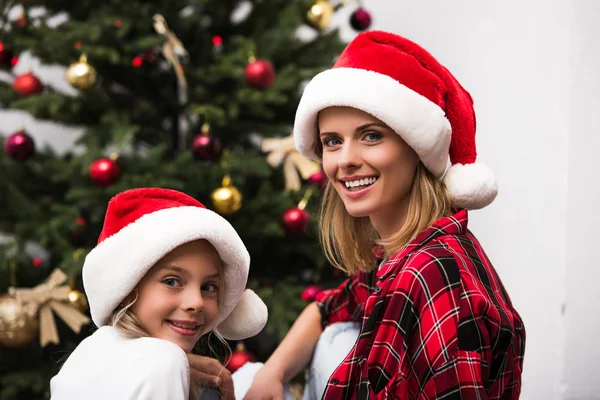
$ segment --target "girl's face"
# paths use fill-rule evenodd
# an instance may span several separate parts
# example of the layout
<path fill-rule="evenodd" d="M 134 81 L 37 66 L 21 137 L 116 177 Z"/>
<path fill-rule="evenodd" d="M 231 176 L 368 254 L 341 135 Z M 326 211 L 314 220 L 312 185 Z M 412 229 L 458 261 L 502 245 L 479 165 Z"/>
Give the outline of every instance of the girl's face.
<path fill-rule="evenodd" d="M 190 352 L 201 335 L 206 333 L 206 327 L 212 324 L 218 313 L 218 299 L 221 282 L 220 273 L 220 260 L 214 247 L 207 240 L 198 240 L 181 245 L 166 255 L 146 274 L 137 287 L 138 297 L 132 308 L 133 313 L 139 320 L 143 328 L 153 337 L 170 341 L 178 345 L 186 352 Z"/>
<path fill-rule="evenodd" d="M 419 160 L 413 149 L 401 139 L 399 135 L 378 119 L 360 110 L 348 107 L 330 107 L 320 112 L 318 118 L 319 140 L 322 146 L 322 161 L 324 171 L 343 202 L 348 213 L 355 217 L 370 217 L 375 227 L 383 224 L 376 224 L 375 220 L 388 221 L 402 217 L 407 210 L 409 195 L 412 188 L 416 170 Z"/>

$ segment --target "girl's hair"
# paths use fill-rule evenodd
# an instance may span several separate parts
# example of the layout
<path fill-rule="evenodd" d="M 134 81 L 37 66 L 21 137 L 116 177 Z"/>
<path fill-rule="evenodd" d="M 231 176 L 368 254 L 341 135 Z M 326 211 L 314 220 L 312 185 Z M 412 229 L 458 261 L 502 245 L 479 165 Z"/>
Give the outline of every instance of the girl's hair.
<path fill-rule="evenodd" d="M 145 330 L 137 317 L 136 317 L 131 308 L 138 299 L 138 293 L 136 288 L 112 314 L 110 325 L 114 326 L 124 335 L 130 338 L 150 337 L 151 335 Z M 226 340 L 215 330 L 201 336 L 194 347 L 191 353 L 214 357 L 224 365 L 230 360 L 232 352 L 230 347 Z M 202 388 L 198 385 L 190 385 L 190 400 L 195 400 L 200 399 Z M 225 283 L 221 279 L 218 295 L 218 304 L 221 303 L 222 294 L 225 289 Z M 222 274 L 222 263 L 220 260 L 219 265 L 219 273 Z"/>
<path fill-rule="evenodd" d="M 329 182 L 324 192 L 320 214 L 320 240 L 328 259 L 333 266 L 350 274 L 360 270 L 367 272 L 377 268 L 377 260 L 373 249 L 373 245 L 380 245 L 383 249 L 386 256 L 393 255 L 409 243 L 420 233 L 426 229 L 439 219 L 453 213 L 452 203 L 444 183 L 429 172 L 420 161 L 416 169 L 414 182 L 410 193 L 406 221 L 399 231 L 387 238 L 383 239 L 379 238 L 368 217 L 353 217 L 347 212 L 343 202 L 337 193 L 333 185 Z M 317 140 L 317 154 L 321 156 L 320 142 Z"/>

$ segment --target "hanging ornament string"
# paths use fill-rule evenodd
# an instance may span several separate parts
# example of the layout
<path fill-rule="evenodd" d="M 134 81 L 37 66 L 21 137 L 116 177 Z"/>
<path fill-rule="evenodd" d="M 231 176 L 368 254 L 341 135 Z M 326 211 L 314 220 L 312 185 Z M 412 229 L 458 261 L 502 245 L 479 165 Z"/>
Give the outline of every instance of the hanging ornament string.
<path fill-rule="evenodd" d="M 157 33 L 163 36 L 166 40 L 162 47 L 162 54 L 168 62 L 173 68 L 177 78 L 177 95 L 179 106 L 183 107 L 188 101 L 187 83 L 184 71 L 180 59 L 187 59 L 188 53 L 182 43 L 173 32 L 169 28 L 163 16 L 156 13 L 153 17 L 154 28 Z M 183 115 L 177 115 L 174 122 L 175 134 L 173 138 L 175 142 L 172 150 L 179 151 L 183 151 L 190 126 Z"/>
<path fill-rule="evenodd" d="M 268 154 L 266 160 L 269 165 L 274 168 L 283 165 L 284 181 L 284 192 L 288 193 L 291 191 L 299 191 L 301 187 L 301 181 L 300 176 L 305 180 L 321 170 L 319 164 L 301 155 L 296 149 L 294 143 L 293 135 L 283 138 L 265 138 L 262 143 L 261 150 Z"/>
<path fill-rule="evenodd" d="M 59 286 L 67 280 L 67 275 L 59 269 L 55 269 L 45 282 L 33 288 L 9 288 L 9 294 L 15 297 L 16 300 L 22 303 L 27 313 L 31 316 L 39 315 L 40 325 L 40 345 L 43 347 L 50 343 L 58 344 L 60 342 L 53 313 L 54 311 L 74 332 L 79 333 L 82 327 L 86 324 L 90 322 L 89 318 L 69 304 L 69 295 L 71 288 L 67 285 Z"/>

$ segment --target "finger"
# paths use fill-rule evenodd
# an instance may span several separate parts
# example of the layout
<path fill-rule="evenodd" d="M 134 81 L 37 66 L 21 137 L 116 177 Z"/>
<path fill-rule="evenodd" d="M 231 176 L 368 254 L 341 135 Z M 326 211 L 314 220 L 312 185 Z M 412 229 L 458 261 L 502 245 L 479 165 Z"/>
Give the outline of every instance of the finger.
<path fill-rule="evenodd" d="M 197 370 L 190 370 L 191 379 L 198 384 L 203 386 L 214 387 L 218 386 L 222 382 L 219 378 L 214 375 L 205 373 Z"/>
<path fill-rule="evenodd" d="M 218 378 L 220 381 L 219 387 L 220 389 L 220 393 L 223 399 L 228 400 L 235 400 L 234 387 L 233 380 L 231 374 L 227 369 L 223 368 L 223 370 L 219 373 Z"/>
<path fill-rule="evenodd" d="M 214 376 L 218 375 L 223 367 L 217 360 L 212 358 L 200 356 L 192 354 L 188 354 L 188 358 L 191 369 L 206 373 Z"/>

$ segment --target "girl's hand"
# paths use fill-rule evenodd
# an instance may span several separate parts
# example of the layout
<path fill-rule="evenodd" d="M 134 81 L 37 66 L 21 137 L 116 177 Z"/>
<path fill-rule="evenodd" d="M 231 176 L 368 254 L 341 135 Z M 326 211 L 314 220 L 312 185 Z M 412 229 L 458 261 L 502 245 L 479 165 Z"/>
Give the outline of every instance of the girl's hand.
<path fill-rule="evenodd" d="M 218 387 L 222 399 L 227 400 L 235 400 L 233 381 L 231 375 L 230 371 L 225 368 L 218 360 L 208 357 L 201 356 L 193 354 L 188 354 L 188 358 L 190 366 L 190 373 L 192 382 L 208 387 Z"/>

